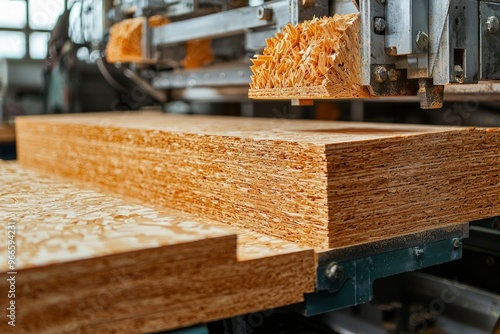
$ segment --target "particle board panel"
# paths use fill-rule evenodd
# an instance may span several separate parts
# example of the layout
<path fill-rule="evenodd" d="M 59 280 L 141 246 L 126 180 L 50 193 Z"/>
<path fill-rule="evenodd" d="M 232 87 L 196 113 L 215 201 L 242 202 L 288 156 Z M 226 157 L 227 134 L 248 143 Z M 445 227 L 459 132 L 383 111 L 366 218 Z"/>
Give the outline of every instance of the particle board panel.
<path fill-rule="evenodd" d="M 213 218 L 219 221 L 320 249 L 345 247 L 424 231 L 500 214 L 500 182 L 500 129 L 488 129 L 321 121 L 233 118 L 229 117 L 168 115 L 159 113 L 98 114 L 22 117 L 16 120 L 19 158 L 22 165 L 124 196 L 130 196 L 152 205 L 171 206 L 184 211 Z"/>
<path fill-rule="evenodd" d="M 14 222 L 16 227 L 16 330 L 20 333 L 106 333 L 124 330 L 128 332 L 149 332 L 182 327 L 295 303 L 303 301 L 303 294 L 314 290 L 316 263 L 314 251 L 286 241 L 232 227 L 206 219 L 201 219 L 173 210 L 159 210 L 76 187 L 23 169 L 14 163 L 0 162 L 0 198 L 2 230 L 6 236 L 7 222 Z M 7 238 L 1 238 L 0 243 L 2 258 L 7 259 Z M 4 260 L 0 265 L 0 272 L 5 276 L 11 269 Z M 0 332 L 10 332 L 11 328 L 5 321 L 0 324 Z M 7 294 L 7 285 L 4 279 L 0 285 L 2 293 Z"/>

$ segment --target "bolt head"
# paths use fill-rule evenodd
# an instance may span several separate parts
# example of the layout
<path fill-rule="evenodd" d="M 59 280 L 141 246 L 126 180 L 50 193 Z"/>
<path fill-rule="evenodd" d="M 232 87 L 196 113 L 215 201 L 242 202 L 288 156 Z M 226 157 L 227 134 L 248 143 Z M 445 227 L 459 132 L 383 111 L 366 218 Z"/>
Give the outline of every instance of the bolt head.
<path fill-rule="evenodd" d="M 257 9 L 257 16 L 260 20 L 264 20 L 266 21 L 271 20 L 273 16 L 273 12 L 271 8 L 267 8 L 267 7 L 262 6 Z"/>
<path fill-rule="evenodd" d="M 374 20 L 374 30 L 377 32 L 384 32 L 386 28 L 386 23 L 385 19 L 380 17 L 376 17 Z"/>
<path fill-rule="evenodd" d="M 421 256 L 424 252 L 424 250 L 420 248 L 416 247 L 413 250 L 413 254 L 417 257 Z"/>
<path fill-rule="evenodd" d="M 463 83 L 464 79 L 464 72 L 463 68 L 459 65 L 455 65 L 454 67 L 454 71 L 455 79 L 456 79 L 458 83 Z"/>
<path fill-rule="evenodd" d="M 375 78 L 375 79 L 378 83 L 382 83 L 386 81 L 388 78 L 388 73 L 387 69 L 383 66 L 380 66 L 376 67 L 374 72 Z"/>
<path fill-rule="evenodd" d="M 401 72 L 398 70 L 394 69 L 390 69 L 388 72 L 388 76 L 391 81 L 397 81 L 401 75 Z"/>
<path fill-rule="evenodd" d="M 396 56 L 397 54 L 397 47 L 393 46 L 388 46 L 390 47 L 386 47 L 385 50 L 386 54 L 390 56 Z"/>
<path fill-rule="evenodd" d="M 416 40 L 416 44 L 420 49 L 424 49 L 428 46 L 429 40 L 428 34 L 422 31 L 419 31 L 417 34 Z"/>
<path fill-rule="evenodd" d="M 329 279 L 333 282 L 342 279 L 344 274 L 344 270 L 342 266 L 335 262 L 331 262 L 326 269 L 325 273 L 328 279 Z"/>
<path fill-rule="evenodd" d="M 500 25 L 499 19 L 495 16 L 489 16 L 487 20 L 485 25 L 487 30 L 490 34 L 494 34 L 499 31 Z"/>

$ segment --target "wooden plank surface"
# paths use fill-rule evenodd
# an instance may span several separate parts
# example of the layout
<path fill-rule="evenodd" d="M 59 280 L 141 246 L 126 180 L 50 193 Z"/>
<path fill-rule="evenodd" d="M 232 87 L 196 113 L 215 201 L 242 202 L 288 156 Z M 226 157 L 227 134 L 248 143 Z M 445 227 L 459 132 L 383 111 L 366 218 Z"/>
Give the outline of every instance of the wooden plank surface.
<path fill-rule="evenodd" d="M 15 141 L 15 129 L 13 125 L 4 123 L 0 123 L 0 143 L 14 143 Z"/>
<path fill-rule="evenodd" d="M 360 14 L 346 14 L 330 17 L 316 18 L 302 22 L 295 26 L 288 24 L 274 37 L 266 40 L 266 46 L 261 55 L 257 55 L 251 60 L 255 63 L 251 67 L 253 74 L 250 85 L 249 97 L 256 99 L 287 99 L 294 100 L 351 98 L 371 96 L 367 88 L 361 85 L 361 71 Z"/>
<path fill-rule="evenodd" d="M 320 249 L 344 247 L 418 232 L 500 214 L 500 166 L 500 129 L 481 129 L 320 121 L 300 121 L 171 115 L 155 113 L 99 114 L 22 117 L 17 119 L 18 153 L 22 165 L 48 173 L 67 177 L 87 185 L 160 206 L 169 206 L 199 215 L 203 215 L 231 225 L 243 227 Z"/>
<path fill-rule="evenodd" d="M 6 261 L 1 262 L 0 271 L 4 277 L 8 271 L 16 271 L 16 330 L 23 333 L 67 333 L 149 332 L 181 327 L 299 302 L 303 300 L 303 294 L 314 290 L 316 262 L 313 251 L 286 241 L 191 216 L 174 210 L 157 210 L 129 201 L 125 201 L 56 181 L 21 168 L 17 164 L 0 162 L 0 197 L 2 232 L 7 235 L 8 223 L 13 222 L 16 227 L 16 267 L 9 268 Z M 1 257 L 7 259 L 7 238 L 0 238 Z M 0 325 L 0 332 L 7 333 L 12 329 L 4 320 Z M 1 292 L 7 295 L 6 279 L 1 281 Z"/>

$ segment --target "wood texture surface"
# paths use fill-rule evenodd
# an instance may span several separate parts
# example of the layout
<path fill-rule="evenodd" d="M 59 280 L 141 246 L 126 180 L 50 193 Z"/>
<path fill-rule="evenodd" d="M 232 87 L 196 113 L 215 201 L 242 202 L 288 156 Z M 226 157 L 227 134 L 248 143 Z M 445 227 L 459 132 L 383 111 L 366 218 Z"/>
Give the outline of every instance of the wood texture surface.
<path fill-rule="evenodd" d="M 304 293 L 313 291 L 315 278 L 315 259 L 314 252 L 292 243 L 257 233 L 232 227 L 172 210 L 156 210 L 133 202 L 125 201 L 56 181 L 21 168 L 17 164 L 0 162 L 0 197 L 2 232 L 7 235 L 7 222 L 14 222 L 16 226 L 17 263 L 16 298 L 17 312 L 16 327 L 17 333 L 129 333 L 148 332 L 171 329 L 295 303 L 302 301 Z M 7 238 L 0 238 L 0 255 L 7 260 Z M 11 333 L 12 328 L 4 320 L 0 324 L 0 333 Z M 3 278 L 8 270 L 7 261 L 1 261 L 0 268 Z M 2 293 L 6 295 L 6 279 L 0 285 Z"/>
<path fill-rule="evenodd" d="M 302 121 L 194 116 L 180 116 L 151 113 L 99 114 L 22 117 L 16 120 L 19 159 L 23 166 L 70 178 L 113 193 L 137 198 L 146 203 L 171 207 L 282 238 L 320 249 L 343 247 L 427 230 L 500 214 L 500 129 L 480 129 L 319 121 Z"/>
<path fill-rule="evenodd" d="M 0 143 L 11 143 L 15 142 L 15 130 L 14 126 L 9 124 L 5 124 L 0 122 Z"/>
<path fill-rule="evenodd" d="M 135 17 L 137 18 L 125 19 L 113 25 L 110 30 L 109 41 L 106 46 L 106 60 L 109 62 L 150 62 L 154 59 L 146 59 L 143 57 L 142 46 L 142 32 L 144 21 L 144 17 Z M 167 18 L 160 15 L 155 15 L 148 18 L 148 23 L 151 28 L 158 27 L 169 23 L 170 22 Z"/>
<path fill-rule="evenodd" d="M 125 19 L 115 24 L 111 27 L 109 41 L 106 47 L 106 60 L 111 63 L 120 62 L 127 62 L 154 64 L 158 61 L 155 57 L 148 59 L 144 58 L 142 50 L 142 32 L 144 21 L 144 17 L 135 17 L 137 18 Z M 180 64 L 185 68 L 191 69 L 210 64 L 214 58 L 211 43 L 211 39 L 199 39 L 186 42 L 186 53 L 184 58 Z M 171 22 L 165 17 L 160 15 L 154 15 L 148 18 L 148 23 L 150 28 L 160 27 Z"/>
<path fill-rule="evenodd" d="M 284 27 L 282 32 L 266 41 L 266 45 L 262 55 L 257 55 L 252 60 L 254 64 L 251 68 L 253 73 L 250 84 L 249 97 L 256 99 L 325 99 L 369 97 L 370 95 L 367 89 L 361 85 L 361 75 L 360 14 L 347 14 L 330 17 L 316 18 L 300 23 L 296 26 L 288 25 Z"/>

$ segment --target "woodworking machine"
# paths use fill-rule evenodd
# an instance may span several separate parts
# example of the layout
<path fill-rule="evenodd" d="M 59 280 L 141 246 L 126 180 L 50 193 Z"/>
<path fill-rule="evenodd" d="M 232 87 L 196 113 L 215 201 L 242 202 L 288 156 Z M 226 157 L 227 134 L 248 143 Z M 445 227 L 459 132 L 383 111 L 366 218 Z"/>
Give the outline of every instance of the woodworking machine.
<path fill-rule="evenodd" d="M 419 96 L 421 108 L 431 109 L 442 107 L 444 93 L 449 90 L 456 94 L 500 96 L 500 69 L 500 0 L 340 0 L 334 1 L 320 0 L 116 0 L 106 9 L 108 18 L 115 23 L 131 17 L 147 17 L 158 14 L 168 17 L 170 23 L 159 27 L 142 29 L 141 45 L 143 62 L 128 64 L 108 64 L 104 56 L 105 43 L 101 43 L 101 56 L 96 62 L 103 75 L 113 87 L 120 86 L 122 79 L 129 80 L 152 98 L 162 103 L 173 100 L 202 101 L 249 101 L 247 96 L 251 73 L 251 57 L 264 49 L 266 39 L 272 37 L 287 23 L 297 24 L 311 18 L 359 11 L 361 19 L 361 83 L 366 86 L 374 97 L 386 97 Z M 345 249 L 329 251 L 318 255 L 317 292 L 306 296 L 304 304 L 294 306 L 301 314 L 314 315 L 367 302 L 372 299 L 374 280 L 462 258 L 462 239 L 469 235 L 469 225 L 465 222 L 452 228 L 387 240 L 374 244 L 353 246 Z M 211 64 L 192 69 L 183 69 L 182 61 L 186 55 L 186 41 L 210 38 L 214 59 Z M 486 313 L 490 320 L 499 318 L 500 310 Z M 207 333 L 204 326 L 190 333 Z M 494 249 L 495 259 L 500 259 L 500 250 Z M 490 299 L 500 303 L 499 296 Z"/>
<path fill-rule="evenodd" d="M 500 0 L 336 0 L 275 0 L 271 1 L 217 0 L 124 0 L 112 9 L 109 16 L 116 21 L 131 16 L 147 16 L 159 13 L 168 17 L 173 22 L 164 26 L 143 30 L 142 49 L 144 59 L 155 59 L 157 67 L 146 75 L 142 74 L 156 91 L 173 91 L 171 97 L 181 99 L 215 99 L 219 96 L 245 95 L 251 73 L 249 58 L 264 48 L 266 38 L 272 37 L 287 23 L 295 24 L 311 18 L 359 11 L 362 19 L 361 38 L 362 70 L 361 83 L 367 87 L 374 97 L 419 95 L 421 107 L 427 109 L 440 108 L 443 103 L 444 87 L 450 85 L 464 85 L 458 92 L 473 94 L 485 89 L 469 85 L 481 83 L 488 85 L 488 93 L 499 93 L 499 87 L 490 81 L 500 80 Z M 213 65 L 189 70 L 182 69 L 179 62 L 185 53 L 184 42 L 210 37 L 215 55 Z"/>

